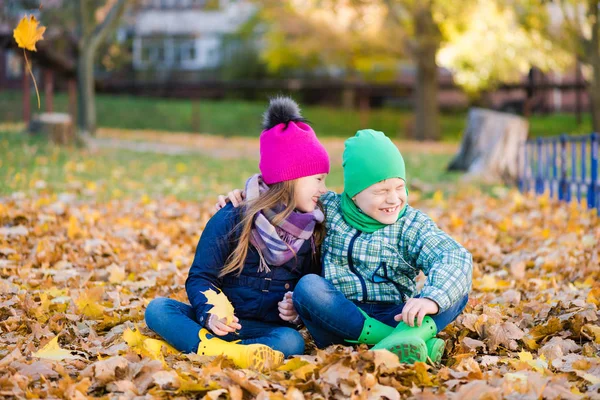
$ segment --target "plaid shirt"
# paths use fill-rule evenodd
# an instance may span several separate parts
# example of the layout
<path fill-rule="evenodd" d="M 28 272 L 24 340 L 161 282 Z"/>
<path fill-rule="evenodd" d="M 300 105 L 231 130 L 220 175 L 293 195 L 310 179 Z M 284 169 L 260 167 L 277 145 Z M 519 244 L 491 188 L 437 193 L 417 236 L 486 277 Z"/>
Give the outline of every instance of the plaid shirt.
<path fill-rule="evenodd" d="M 321 197 L 325 209 L 327 234 L 323 243 L 323 272 L 325 279 L 330 282 L 350 300 L 363 302 L 402 303 L 416 294 L 416 286 L 415 279 L 421 269 L 428 278 L 421 293 L 421 297 L 428 298 L 436 302 L 442 312 L 461 299 L 470 291 L 472 282 L 472 257 L 470 253 L 442 230 L 424 213 L 408 206 L 406 214 L 395 223 L 371 233 L 361 232 L 346 223 L 342 216 L 341 205 L 341 196 L 333 192 L 329 192 Z"/>

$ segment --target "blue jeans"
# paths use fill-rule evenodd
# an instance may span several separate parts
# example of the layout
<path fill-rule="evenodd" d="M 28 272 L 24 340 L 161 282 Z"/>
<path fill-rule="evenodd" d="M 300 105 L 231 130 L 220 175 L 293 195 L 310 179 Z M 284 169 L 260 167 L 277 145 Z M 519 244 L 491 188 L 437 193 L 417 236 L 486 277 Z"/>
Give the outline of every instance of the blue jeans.
<path fill-rule="evenodd" d="M 401 313 L 405 304 L 369 303 L 355 303 L 347 299 L 342 292 L 338 290 L 329 282 L 317 275 L 310 274 L 301 278 L 294 290 L 293 301 L 295 307 L 312 336 L 316 344 L 320 348 L 326 347 L 332 344 L 349 344 L 344 340 L 356 340 L 360 337 L 365 321 L 363 314 L 359 311 L 359 307 L 371 317 L 393 327 L 397 326 L 399 322 L 394 320 L 394 316 Z M 431 316 L 436 324 L 438 332 L 442 330 L 455 319 L 463 311 L 468 299 L 468 294 L 463 299 L 444 312 Z"/>
<path fill-rule="evenodd" d="M 178 350 L 187 353 L 196 353 L 200 342 L 199 332 L 202 327 L 196 320 L 195 313 L 190 305 L 167 298 L 156 298 L 150 302 L 145 313 L 145 318 L 147 326 L 163 338 L 167 342 Z M 262 322 L 255 320 L 239 320 L 242 327 L 237 333 L 231 333 L 225 336 L 216 336 L 227 341 L 241 340 L 240 344 L 263 344 L 281 352 L 287 357 L 291 355 L 304 353 L 305 343 L 301 334 L 293 328 L 273 323 Z"/>

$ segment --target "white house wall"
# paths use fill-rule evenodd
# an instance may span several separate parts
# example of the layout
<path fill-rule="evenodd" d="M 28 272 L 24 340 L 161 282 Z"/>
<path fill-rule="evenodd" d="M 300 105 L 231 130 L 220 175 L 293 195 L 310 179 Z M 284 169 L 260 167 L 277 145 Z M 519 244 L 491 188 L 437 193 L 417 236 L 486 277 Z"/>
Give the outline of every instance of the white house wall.
<path fill-rule="evenodd" d="M 228 4 L 223 10 L 207 11 L 190 9 L 192 10 L 156 10 L 152 9 L 140 11 L 136 19 L 135 26 L 135 35 L 140 36 L 155 35 L 159 34 L 168 35 L 192 35 L 204 33 L 217 34 L 226 34 L 235 32 L 241 24 L 248 20 L 254 11 L 255 7 L 246 2 Z"/>
<path fill-rule="evenodd" d="M 217 67 L 222 61 L 222 39 L 224 35 L 235 33 L 239 28 L 255 11 L 255 6 L 245 1 L 225 3 L 222 9 L 209 11 L 193 9 L 147 9 L 139 11 L 135 18 L 133 48 L 133 65 L 136 70 L 161 69 L 194 70 L 208 69 Z M 193 46 L 194 58 L 180 57 L 189 55 L 188 46 Z M 144 59 L 144 53 L 149 53 L 149 59 Z"/>

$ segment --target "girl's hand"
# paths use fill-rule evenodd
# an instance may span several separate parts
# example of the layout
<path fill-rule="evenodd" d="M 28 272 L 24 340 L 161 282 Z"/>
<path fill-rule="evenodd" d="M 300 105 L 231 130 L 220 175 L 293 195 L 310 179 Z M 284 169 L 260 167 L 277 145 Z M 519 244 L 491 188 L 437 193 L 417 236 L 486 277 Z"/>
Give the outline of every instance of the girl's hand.
<path fill-rule="evenodd" d="M 420 327 L 425 316 L 429 314 L 437 314 L 439 310 L 438 304 L 432 300 L 425 298 L 410 298 L 405 304 L 402 310 L 402 313 L 395 316 L 394 319 L 397 321 L 402 321 L 413 328 L 415 325 L 415 317 L 417 320 L 417 326 Z"/>
<path fill-rule="evenodd" d="M 293 292 L 287 292 L 284 296 L 283 300 L 280 302 L 278 304 L 279 315 L 282 320 L 295 324 L 299 324 L 300 318 L 294 307 L 292 299 Z"/>
<path fill-rule="evenodd" d="M 239 319 L 235 315 L 231 324 L 229 325 L 226 324 L 226 319 L 219 319 L 215 314 L 210 314 L 207 323 L 207 327 L 210 331 L 216 335 L 220 336 L 224 336 L 237 330 L 241 329 L 243 327 L 239 323 Z"/>
<path fill-rule="evenodd" d="M 242 203 L 245 198 L 245 192 L 240 189 L 236 189 L 230 192 L 229 192 L 227 196 L 219 195 L 218 198 L 218 202 L 215 204 L 215 208 L 217 211 L 226 206 L 230 200 L 234 207 L 238 207 Z"/>

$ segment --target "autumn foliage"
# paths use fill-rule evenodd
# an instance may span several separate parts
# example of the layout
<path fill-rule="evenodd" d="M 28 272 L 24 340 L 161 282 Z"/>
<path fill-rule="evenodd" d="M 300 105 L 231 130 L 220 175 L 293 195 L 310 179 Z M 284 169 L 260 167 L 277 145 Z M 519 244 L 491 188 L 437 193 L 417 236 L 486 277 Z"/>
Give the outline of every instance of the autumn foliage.
<path fill-rule="evenodd" d="M 513 191 L 498 190 L 491 196 L 468 190 L 448 199 L 440 193 L 417 205 L 474 254 L 474 288 L 465 312 L 439 336 L 448 340 L 443 365 L 401 365 L 393 354 L 337 345 L 321 351 L 309 345 L 309 354 L 295 357 L 277 370 L 265 375 L 235 368 L 228 359 L 177 353 L 148 330 L 143 319 L 145 305 L 159 295 L 186 301 L 184 285 L 197 240 L 210 215 L 211 203 L 183 202 L 165 199 L 115 200 L 104 203 L 80 200 L 69 194 L 34 197 L 14 196 L 0 200 L 0 396 L 19 398 L 69 398 L 133 396 L 232 398 L 361 398 L 476 398 L 499 399 L 505 397 L 567 399 L 599 396 L 600 382 L 598 307 L 600 303 L 600 222 L 596 213 L 572 204 L 558 204 L 546 197 L 532 198 Z"/>

